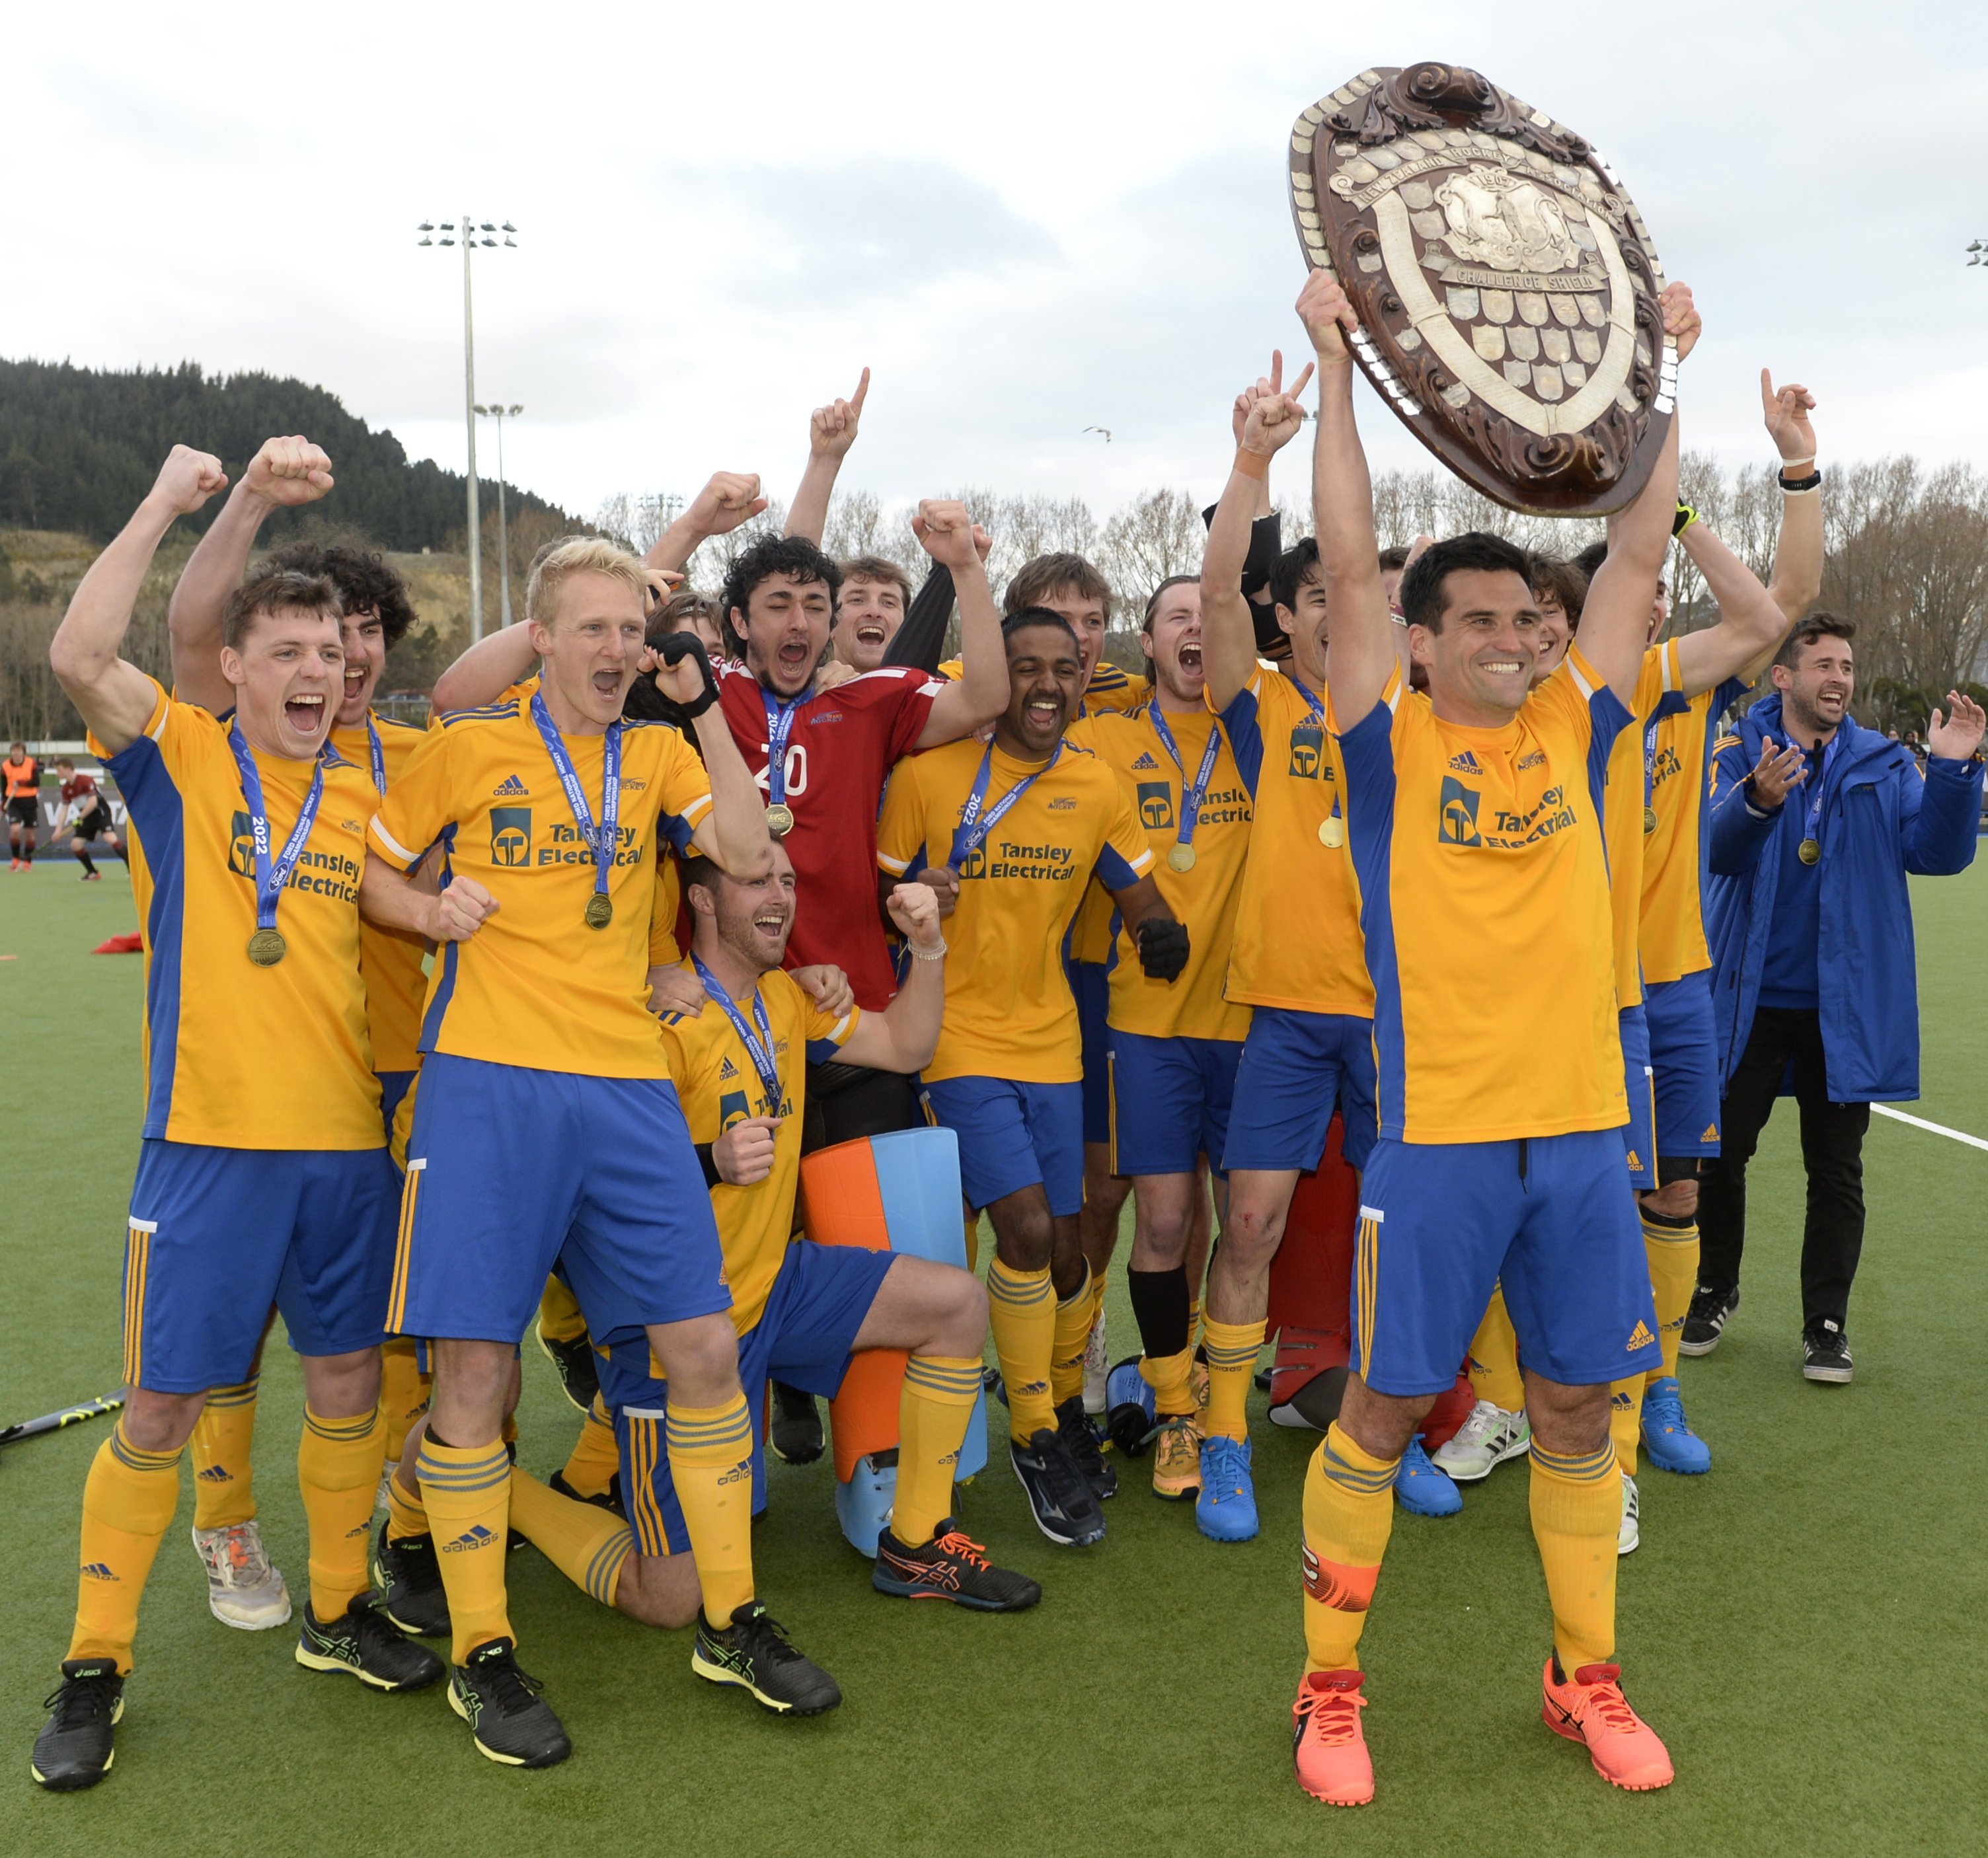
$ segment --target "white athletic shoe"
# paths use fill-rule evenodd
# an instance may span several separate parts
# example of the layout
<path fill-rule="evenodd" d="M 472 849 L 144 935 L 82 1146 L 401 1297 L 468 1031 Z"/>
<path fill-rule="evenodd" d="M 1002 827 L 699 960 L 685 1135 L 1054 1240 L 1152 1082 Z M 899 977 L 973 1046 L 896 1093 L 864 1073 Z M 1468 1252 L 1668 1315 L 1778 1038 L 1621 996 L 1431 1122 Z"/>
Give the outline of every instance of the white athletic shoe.
<path fill-rule="evenodd" d="M 1434 1464 L 1458 1483 L 1481 1480 L 1499 1464 L 1529 1452 L 1530 1437 L 1530 1422 L 1523 1410 L 1508 1413 L 1487 1400 L 1479 1399 L 1459 1431 L 1431 1456 Z"/>
<path fill-rule="evenodd" d="M 1102 1417 L 1107 1410 L 1107 1383 L 1110 1366 L 1106 1337 L 1105 1313 L 1100 1303 L 1087 1338 L 1084 1355 L 1084 1410 L 1090 1417 Z"/>
<path fill-rule="evenodd" d="M 273 1567 L 260 1539 L 258 1522 L 253 1521 L 205 1531 L 195 1527 L 192 1538 L 206 1569 L 210 1610 L 221 1623 L 242 1630 L 260 1630 L 281 1626 L 291 1618 L 291 1602 L 281 1573 Z"/>
<path fill-rule="evenodd" d="M 1634 1479 L 1626 1472 L 1621 1473 L 1622 1508 L 1618 1545 L 1618 1557 L 1628 1556 L 1637 1549 L 1640 1542 L 1639 1515 L 1640 1507 L 1638 1489 Z"/>

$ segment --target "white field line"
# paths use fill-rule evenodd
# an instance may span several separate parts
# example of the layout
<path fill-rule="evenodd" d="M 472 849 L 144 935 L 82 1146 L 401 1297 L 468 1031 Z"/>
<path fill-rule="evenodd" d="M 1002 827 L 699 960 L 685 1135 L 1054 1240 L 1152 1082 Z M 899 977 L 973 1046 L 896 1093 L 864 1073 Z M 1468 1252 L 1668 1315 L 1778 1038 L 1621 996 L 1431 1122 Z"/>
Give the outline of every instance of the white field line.
<path fill-rule="evenodd" d="M 1908 1113 L 1882 1103 L 1873 1103 L 1871 1107 L 1878 1113 L 1922 1130 L 1942 1136 L 1982 1150 L 1988 1151 L 1988 1140 Z"/>

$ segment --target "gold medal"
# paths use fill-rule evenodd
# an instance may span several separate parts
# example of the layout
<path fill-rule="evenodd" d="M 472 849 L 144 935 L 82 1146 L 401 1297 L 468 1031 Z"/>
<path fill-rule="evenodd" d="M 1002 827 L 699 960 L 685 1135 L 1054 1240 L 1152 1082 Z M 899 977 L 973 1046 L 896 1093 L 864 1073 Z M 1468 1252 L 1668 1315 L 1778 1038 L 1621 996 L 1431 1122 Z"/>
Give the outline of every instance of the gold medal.
<path fill-rule="evenodd" d="M 1798 857 L 1804 864 L 1811 866 L 1818 863 L 1821 854 L 1821 848 L 1818 841 L 1812 838 L 1804 838 L 1798 846 Z"/>
<path fill-rule="evenodd" d="M 796 818 L 791 809 L 783 803 L 774 803 L 766 809 L 766 821 L 769 833 L 776 836 L 783 836 L 792 830 Z"/>
<path fill-rule="evenodd" d="M 1657 812 L 1653 806 L 1646 806 L 1644 814 L 1643 829 L 1645 835 L 1653 834 L 1658 828 L 1658 821 Z"/>
<path fill-rule="evenodd" d="M 1322 822 L 1318 829 L 1318 836 L 1322 844 L 1328 849 L 1337 850 L 1345 843 L 1346 831 L 1343 819 L 1334 814 Z"/>
<path fill-rule="evenodd" d="M 588 899 L 584 914 L 586 923 L 589 927 L 597 931 L 606 927 L 612 920 L 613 907 L 610 897 L 597 891 Z"/>
<path fill-rule="evenodd" d="M 1196 862 L 1196 853 L 1190 844 L 1176 842 L 1166 855 L 1168 867 L 1177 873 L 1184 873 L 1193 869 Z"/>
<path fill-rule="evenodd" d="M 287 947 L 286 939 L 280 931 L 272 927 L 257 929 L 248 941 L 247 951 L 250 960 L 257 966 L 266 968 L 273 966 L 284 960 Z"/>

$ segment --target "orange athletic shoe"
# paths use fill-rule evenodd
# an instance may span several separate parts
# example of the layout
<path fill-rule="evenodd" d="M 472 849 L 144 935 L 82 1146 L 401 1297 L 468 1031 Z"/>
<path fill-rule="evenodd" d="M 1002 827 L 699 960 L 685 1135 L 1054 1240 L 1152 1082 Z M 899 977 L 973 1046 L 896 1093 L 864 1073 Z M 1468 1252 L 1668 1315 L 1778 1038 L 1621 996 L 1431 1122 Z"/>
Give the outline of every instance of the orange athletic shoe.
<path fill-rule="evenodd" d="M 1674 1779 L 1673 1765 L 1662 1741 L 1628 1703 L 1621 1689 L 1619 1665 L 1598 1663 L 1578 1667 L 1571 1681 L 1565 1677 L 1556 1654 L 1550 1657 L 1543 1673 L 1543 1721 L 1557 1734 L 1586 1745 L 1595 1770 L 1614 1785 L 1635 1791 L 1652 1790 L 1669 1785 Z"/>
<path fill-rule="evenodd" d="M 1368 1701 L 1361 1693 L 1364 1674 L 1357 1671 L 1308 1673 L 1301 1681 L 1293 1710 L 1295 1770 L 1300 1785 L 1310 1795 L 1332 1806 L 1350 1806 L 1369 1803 L 1374 1797 L 1374 1785 L 1371 1760 L 1361 1729 L 1359 1714 Z"/>

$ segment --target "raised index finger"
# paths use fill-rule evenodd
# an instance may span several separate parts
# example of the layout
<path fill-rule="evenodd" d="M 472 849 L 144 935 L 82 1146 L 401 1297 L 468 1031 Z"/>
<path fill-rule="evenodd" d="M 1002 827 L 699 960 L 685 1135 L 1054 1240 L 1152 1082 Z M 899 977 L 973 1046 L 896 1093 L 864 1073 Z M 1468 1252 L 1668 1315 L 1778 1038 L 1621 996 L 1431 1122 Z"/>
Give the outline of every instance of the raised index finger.
<path fill-rule="evenodd" d="M 850 397 L 850 404 L 852 410 L 860 416 L 866 397 L 871 378 L 871 371 L 867 364 L 863 369 L 857 388 Z"/>

